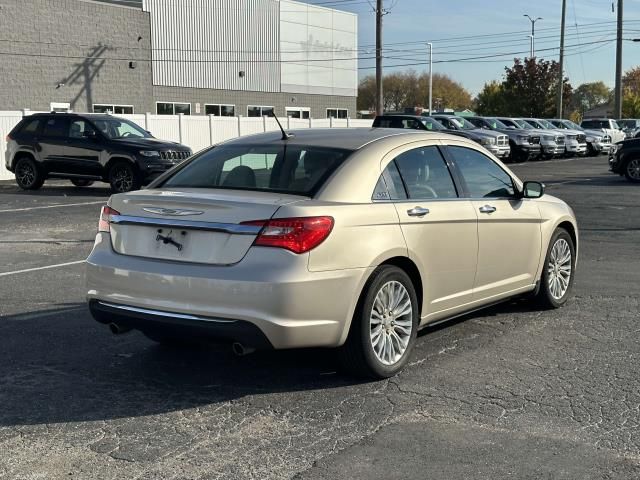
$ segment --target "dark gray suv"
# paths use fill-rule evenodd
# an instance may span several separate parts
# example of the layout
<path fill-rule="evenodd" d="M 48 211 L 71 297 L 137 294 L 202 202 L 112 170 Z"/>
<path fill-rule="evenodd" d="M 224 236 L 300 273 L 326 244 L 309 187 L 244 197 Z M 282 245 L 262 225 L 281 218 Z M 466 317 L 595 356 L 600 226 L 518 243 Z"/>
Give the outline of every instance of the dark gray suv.
<path fill-rule="evenodd" d="M 169 169 L 191 156 L 193 152 L 187 146 L 154 138 L 150 133 L 131 121 L 109 115 L 52 113 L 27 116 L 7 135 L 6 168 L 14 173 L 19 187 L 26 190 L 39 189 L 47 178 L 67 178 L 76 186 L 90 186 L 95 180 L 108 182 L 114 192 L 119 193 L 138 189 Z"/>

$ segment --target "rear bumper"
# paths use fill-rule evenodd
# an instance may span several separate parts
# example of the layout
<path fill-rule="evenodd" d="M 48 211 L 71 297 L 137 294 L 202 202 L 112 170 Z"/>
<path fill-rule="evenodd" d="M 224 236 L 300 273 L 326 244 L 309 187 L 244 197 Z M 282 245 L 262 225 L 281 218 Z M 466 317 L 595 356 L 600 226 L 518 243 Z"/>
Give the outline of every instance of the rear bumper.
<path fill-rule="evenodd" d="M 268 345 L 276 349 L 310 347 L 335 347 L 344 343 L 359 294 L 371 269 L 365 268 L 311 273 L 308 269 L 308 255 L 296 255 L 280 249 L 252 247 L 240 263 L 230 266 L 221 266 L 183 263 L 120 255 L 112 249 L 109 235 L 100 233 L 97 237 L 95 246 L 87 261 L 87 299 L 96 319 L 102 323 L 120 322 L 139 330 L 180 329 L 183 335 L 203 334 L 212 339 L 244 342 L 248 331 L 257 329 L 266 339 Z M 157 315 L 144 313 L 144 310 L 158 311 Z M 235 327 L 231 327 L 229 321 L 236 321 Z M 186 315 L 197 318 L 181 318 Z"/>
<path fill-rule="evenodd" d="M 249 322 L 237 320 L 222 319 L 180 314 L 149 309 L 145 309 L 95 300 L 89 300 L 89 306 L 90 312 L 96 321 L 105 324 L 115 323 L 121 326 L 142 331 L 160 332 L 167 335 L 232 343 L 237 342 L 259 349 L 269 349 L 273 348 L 271 343 L 258 327 Z"/>

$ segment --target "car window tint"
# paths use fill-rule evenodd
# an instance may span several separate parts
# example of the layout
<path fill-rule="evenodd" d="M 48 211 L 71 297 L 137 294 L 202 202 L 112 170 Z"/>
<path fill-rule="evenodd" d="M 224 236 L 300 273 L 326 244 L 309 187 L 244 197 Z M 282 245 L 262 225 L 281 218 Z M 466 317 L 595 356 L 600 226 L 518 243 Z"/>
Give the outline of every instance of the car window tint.
<path fill-rule="evenodd" d="M 398 156 L 395 160 L 410 199 L 450 198 L 456 198 L 457 194 L 454 183 L 447 166 L 437 147 L 433 146 L 413 149 Z"/>
<path fill-rule="evenodd" d="M 21 128 L 20 133 L 31 134 L 35 134 L 37 131 L 40 123 L 39 119 L 35 119 L 28 122 L 24 124 L 25 125 Z"/>
<path fill-rule="evenodd" d="M 54 117 L 46 120 L 43 131 L 43 136 L 50 137 L 65 137 L 68 132 L 67 126 L 69 122 L 64 118 L 58 117 Z"/>
<path fill-rule="evenodd" d="M 403 200 L 407 198 L 403 183 L 397 168 L 395 162 L 391 162 L 385 169 L 381 175 L 376 185 L 372 199 L 375 200 Z"/>
<path fill-rule="evenodd" d="M 71 122 L 68 136 L 71 138 L 82 138 L 86 136 L 86 132 L 94 131 L 94 129 L 89 123 L 84 120 L 80 119 L 81 120 L 75 120 Z"/>
<path fill-rule="evenodd" d="M 506 172 L 487 156 L 475 150 L 463 147 L 449 146 L 448 148 L 455 161 L 457 168 L 461 174 L 465 182 L 471 198 L 487 198 L 510 197 L 514 196 L 515 192 L 512 179 Z"/>

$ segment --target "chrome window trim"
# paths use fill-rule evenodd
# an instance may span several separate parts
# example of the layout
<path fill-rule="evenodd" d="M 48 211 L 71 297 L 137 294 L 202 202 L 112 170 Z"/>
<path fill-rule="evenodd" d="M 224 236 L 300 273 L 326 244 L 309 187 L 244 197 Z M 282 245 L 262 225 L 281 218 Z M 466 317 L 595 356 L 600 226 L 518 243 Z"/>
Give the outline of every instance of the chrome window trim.
<path fill-rule="evenodd" d="M 98 301 L 99 304 L 110 308 L 127 311 L 163 317 L 180 319 L 201 321 L 215 323 L 222 323 L 226 324 L 231 323 L 235 323 L 238 321 L 234 320 L 217 319 L 206 317 L 202 317 L 194 315 L 176 313 L 150 309 L 114 304 L 102 301 Z"/>
<path fill-rule="evenodd" d="M 117 225 L 136 225 L 173 227 L 207 231 L 221 232 L 239 235 L 257 235 L 262 228 L 261 226 L 197 221 L 170 219 L 165 219 L 124 215 L 123 215 L 111 215 L 110 222 Z"/>

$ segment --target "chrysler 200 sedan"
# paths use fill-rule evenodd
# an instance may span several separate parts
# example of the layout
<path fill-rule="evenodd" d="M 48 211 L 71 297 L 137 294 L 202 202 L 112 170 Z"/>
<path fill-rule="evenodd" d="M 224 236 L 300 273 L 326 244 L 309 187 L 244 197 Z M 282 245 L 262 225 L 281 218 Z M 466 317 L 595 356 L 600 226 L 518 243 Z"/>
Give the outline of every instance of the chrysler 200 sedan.
<path fill-rule="evenodd" d="M 238 354 L 260 348 L 335 347 L 347 369 L 362 376 L 381 378 L 396 374 L 407 364 L 420 328 L 512 297 L 528 295 L 545 308 L 561 307 L 568 299 L 574 279 L 578 249 L 578 229 L 572 209 L 562 201 L 545 193 L 542 183 L 521 181 L 490 153 L 470 140 L 445 134 L 387 129 L 321 129 L 292 132 L 290 136 L 274 132 L 232 140 L 200 153 L 160 177 L 145 190 L 112 196 L 102 210 L 94 248 L 88 259 L 88 302 L 93 316 L 117 333 L 136 328 L 153 340 L 164 343 L 193 338 L 230 342 Z"/>

